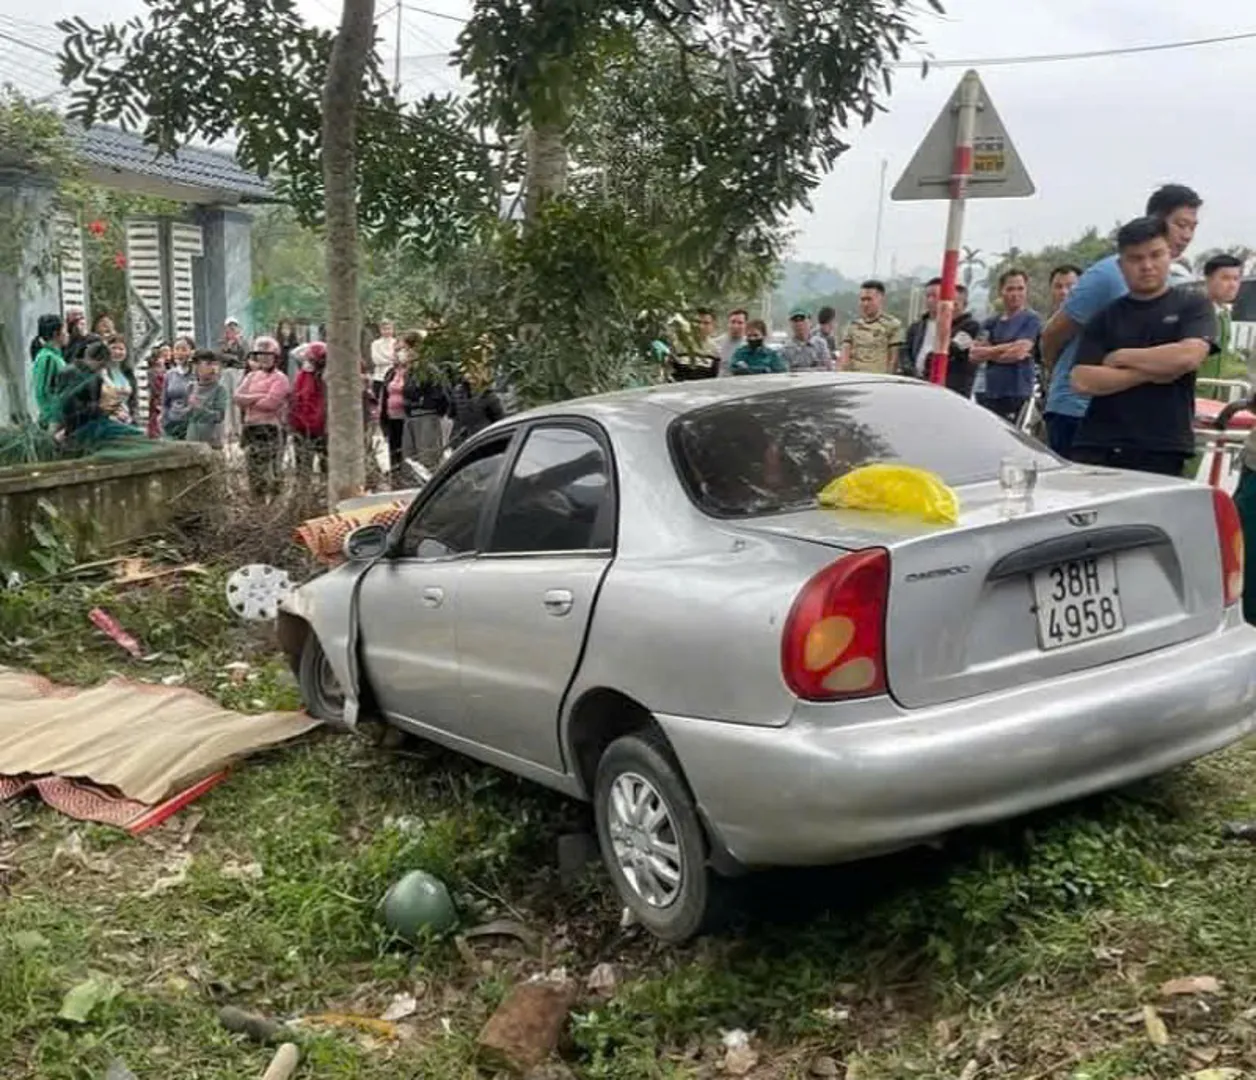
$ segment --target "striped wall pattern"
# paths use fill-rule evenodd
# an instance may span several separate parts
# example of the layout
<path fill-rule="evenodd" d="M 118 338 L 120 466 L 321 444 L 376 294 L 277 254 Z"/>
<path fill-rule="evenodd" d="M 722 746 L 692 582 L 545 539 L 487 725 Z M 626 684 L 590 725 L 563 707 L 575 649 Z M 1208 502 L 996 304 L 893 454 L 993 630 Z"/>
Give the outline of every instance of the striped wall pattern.
<path fill-rule="evenodd" d="M 136 218 L 126 220 L 126 266 L 131 355 L 138 386 L 138 416 L 133 419 L 142 427 L 147 421 L 149 402 L 148 354 L 155 343 L 163 339 L 166 320 L 165 290 L 163 277 L 160 224 L 158 220 Z"/>
<path fill-rule="evenodd" d="M 81 228 L 76 216 L 63 212 L 57 215 L 55 224 L 60 256 L 59 263 L 60 309 L 63 314 L 70 308 L 78 308 L 84 311 L 90 320 L 91 314 L 87 309 L 87 281 Z"/>
<path fill-rule="evenodd" d="M 202 257 L 204 253 L 202 227 L 195 224 L 176 222 L 171 225 L 170 245 L 173 321 L 174 336 L 185 335 L 195 337 L 196 326 L 195 311 L 195 284 L 192 259 Z"/>

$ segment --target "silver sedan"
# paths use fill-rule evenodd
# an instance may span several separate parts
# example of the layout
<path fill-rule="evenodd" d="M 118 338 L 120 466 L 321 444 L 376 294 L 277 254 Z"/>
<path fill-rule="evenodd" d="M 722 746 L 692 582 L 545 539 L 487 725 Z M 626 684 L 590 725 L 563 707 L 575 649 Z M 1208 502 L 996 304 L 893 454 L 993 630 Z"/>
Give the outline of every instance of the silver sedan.
<path fill-rule="evenodd" d="M 603 857 L 626 905 L 659 937 L 681 941 L 703 928 L 724 878 L 758 866 L 833 863 L 915 844 L 957 828 L 1023 813 L 1170 769 L 1246 736 L 1256 713 L 1256 632 L 1241 620 L 1242 538 L 1230 497 L 1186 481 L 1066 464 L 986 411 L 938 387 L 886 376 L 809 374 L 691 382 L 564 403 L 513 417 L 480 434 L 446 462 L 392 530 L 366 526 L 346 541 L 347 562 L 292 594 L 279 625 L 311 711 L 333 721 L 379 720 L 593 803 Z M 958 525 L 818 506 L 815 495 L 835 476 L 877 460 L 927 466 L 959 494 Z M 1007 482 L 1037 478 L 1031 492 L 1009 491 Z"/>

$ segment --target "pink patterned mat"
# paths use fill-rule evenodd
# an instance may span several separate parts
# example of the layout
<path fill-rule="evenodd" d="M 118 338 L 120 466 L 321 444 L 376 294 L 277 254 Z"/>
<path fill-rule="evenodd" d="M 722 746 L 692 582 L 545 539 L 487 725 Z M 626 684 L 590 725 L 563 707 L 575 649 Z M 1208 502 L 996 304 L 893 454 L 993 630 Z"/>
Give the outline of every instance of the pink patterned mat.
<path fill-rule="evenodd" d="M 227 777 L 227 770 L 222 770 L 155 805 L 127 799 L 114 791 L 90 783 L 54 776 L 0 776 L 0 805 L 33 793 L 51 808 L 74 819 L 114 826 L 135 835 L 161 823 Z"/>

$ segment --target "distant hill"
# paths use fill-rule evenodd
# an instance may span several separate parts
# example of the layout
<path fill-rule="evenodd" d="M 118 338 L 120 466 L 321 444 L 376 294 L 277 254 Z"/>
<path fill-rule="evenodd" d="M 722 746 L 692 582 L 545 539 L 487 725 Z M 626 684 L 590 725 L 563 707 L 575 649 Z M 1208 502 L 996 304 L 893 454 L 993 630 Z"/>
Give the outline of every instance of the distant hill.
<path fill-rule="evenodd" d="M 861 278 L 849 278 L 836 268 L 821 263 L 787 260 L 781 264 L 777 285 L 773 294 L 773 320 L 779 327 L 784 325 L 789 309 L 800 306 L 815 312 L 823 304 L 833 304 L 837 309 L 841 322 L 853 317 L 857 310 L 857 296 Z M 919 266 L 907 274 L 898 274 L 893 280 L 883 277 L 888 289 L 887 308 L 902 317 L 906 315 L 913 285 L 920 283 L 932 276 L 935 272 Z"/>
<path fill-rule="evenodd" d="M 790 303 L 822 294 L 838 294 L 857 290 L 859 281 L 847 278 L 837 269 L 821 263 L 787 260 L 782 265 L 776 289 L 777 296 Z"/>

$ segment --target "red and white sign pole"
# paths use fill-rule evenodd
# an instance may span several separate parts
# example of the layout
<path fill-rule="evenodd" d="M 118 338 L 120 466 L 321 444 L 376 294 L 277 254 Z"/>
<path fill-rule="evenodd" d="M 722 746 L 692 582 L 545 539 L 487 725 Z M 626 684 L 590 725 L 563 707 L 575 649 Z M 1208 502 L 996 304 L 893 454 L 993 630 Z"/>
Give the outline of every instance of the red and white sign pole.
<path fill-rule="evenodd" d="M 956 135 L 950 183 L 950 196 L 936 333 L 935 350 L 930 359 L 930 379 L 936 384 L 945 385 L 947 373 L 965 208 L 973 165 L 973 143 L 981 90 L 980 80 L 975 72 L 971 71 L 962 79 L 959 95 Z"/>

